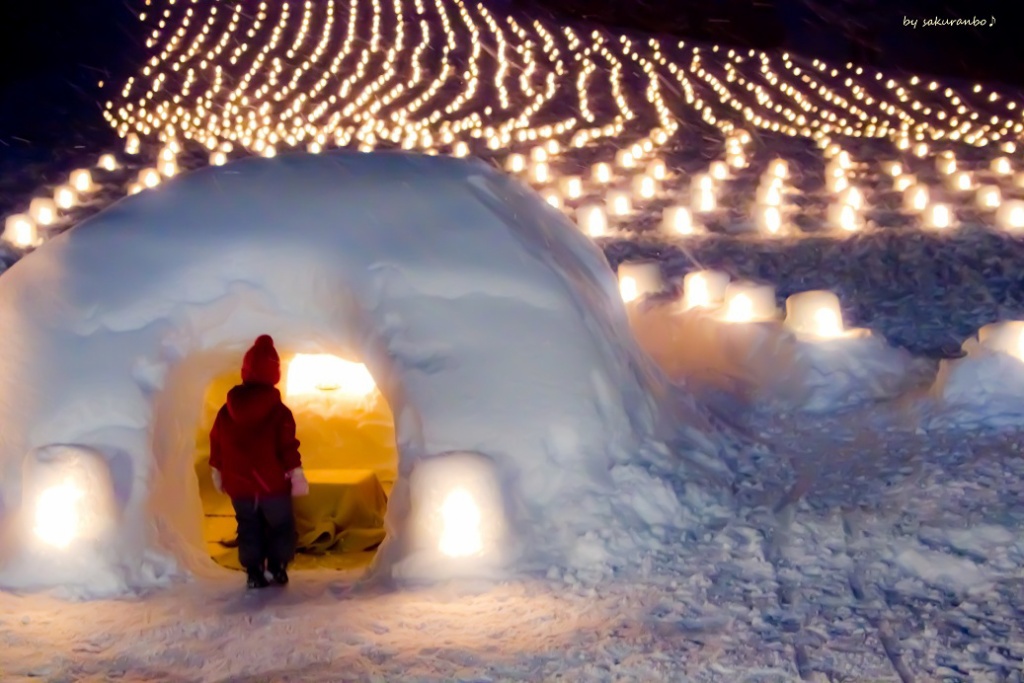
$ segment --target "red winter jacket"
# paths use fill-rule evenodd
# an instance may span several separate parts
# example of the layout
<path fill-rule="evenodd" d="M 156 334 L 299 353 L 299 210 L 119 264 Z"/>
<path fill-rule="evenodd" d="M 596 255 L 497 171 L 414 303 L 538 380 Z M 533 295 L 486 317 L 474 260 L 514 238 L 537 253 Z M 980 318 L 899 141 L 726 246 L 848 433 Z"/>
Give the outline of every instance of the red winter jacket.
<path fill-rule="evenodd" d="M 280 392 L 274 385 L 280 381 L 280 362 L 271 338 L 263 334 L 245 356 L 242 371 L 243 383 L 229 390 L 226 403 L 219 411 L 210 434 L 211 453 L 210 466 L 221 472 L 223 490 L 229 497 L 241 499 L 291 494 L 291 483 L 287 474 L 302 465 L 292 412 L 282 402 Z"/>

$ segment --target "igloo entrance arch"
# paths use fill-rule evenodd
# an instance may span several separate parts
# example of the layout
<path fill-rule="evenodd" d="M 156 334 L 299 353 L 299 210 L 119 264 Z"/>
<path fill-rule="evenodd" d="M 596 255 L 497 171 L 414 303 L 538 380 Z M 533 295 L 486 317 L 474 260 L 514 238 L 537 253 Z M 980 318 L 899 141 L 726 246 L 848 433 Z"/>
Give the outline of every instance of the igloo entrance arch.
<path fill-rule="evenodd" d="M 691 518 L 658 470 L 678 472 L 683 463 L 670 458 L 661 436 L 700 424 L 694 405 L 674 392 L 631 335 L 613 274 L 598 248 L 535 194 L 480 162 L 410 155 L 334 153 L 245 160 L 180 176 L 157 189 L 126 199 L 22 259 L 0 279 L 0 326 L 13 332 L 0 337 L 0 356 L 8 365 L 0 377 L 0 464 L 4 523 L 31 509 L 22 469 L 38 450 L 69 443 L 95 454 L 112 473 L 118 511 L 115 536 L 92 557 L 114 585 L 150 585 L 181 567 L 195 569 L 197 549 L 177 511 L 187 509 L 189 467 L 173 465 L 175 452 L 190 452 L 202 390 L 219 370 L 235 366 L 246 345 L 265 332 L 290 352 L 347 352 L 366 364 L 392 407 L 400 467 L 388 510 L 388 538 L 378 555 L 375 573 L 404 578 L 628 564 L 632 538 Z M 491 491 L 492 512 L 506 517 L 500 557 L 482 563 L 467 556 L 439 563 L 437 550 L 416 541 L 416 506 L 435 498 L 413 495 L 409 482 L 418 478 L 426 489 L 462 475 L 436 465 L 448 457 L 471 473 L 461 477 Z M 30 554 L 17 542 L 0 568 L 0 586 L 98 581 L 95 573 L 55 576 L 53 557 Z M 690 429 L 704 451 L 715 446 Z"/>

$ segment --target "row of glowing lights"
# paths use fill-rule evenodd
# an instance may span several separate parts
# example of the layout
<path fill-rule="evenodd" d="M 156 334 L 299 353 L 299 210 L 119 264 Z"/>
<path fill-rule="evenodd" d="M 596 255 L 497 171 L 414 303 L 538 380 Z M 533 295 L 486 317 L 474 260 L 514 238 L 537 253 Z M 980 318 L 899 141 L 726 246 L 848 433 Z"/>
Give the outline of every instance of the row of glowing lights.
<path fill-rule="evenodd" d="M 171 150 L 163 149 L 157 168 L 143 170 L 135 182 L 129 185 L 128 192 L 133 193 L 158 185 L 164 177 L 173 176 L 177 171 L 174 155 L 176 142 L 172 139 L 169 143 Z M 39 238 L 31 235 L 32 227 L 27 218 L 44 225 L 55 220 L 55 208 L 48 205 L 45 199 L 38 199 L 34 210 L 30 207 L 29 216 L 22 215 L 14 217 L 17 229 L 11 233 L 22 236 L 17 241 L 26 245 Z M 770 188 L 761 188 L 768 198 L 759 217 L 759 222 L 767 232 L 780 232 L 782 225 L 782 214 L 772 199 L 777 193 L 778 180 L 773 178 Z M 714 203 L 714 188 L 708 179 L 702 178 L 696 183 L 694 207 L 697 211 L 709 211 Z M 838 216 L 834 221 L 847 229 L 856 222 L 852 209 L 857 209 L 855 192 L 848 192 L 847 197 L 852 199 L 829 213 Z M 225 163 L 233 147 L 231 142 L 217 144 L 211 153 L 210 162 L 217 165 Z M 466 156 L 470 153 L 469 143 L 456 139 L 450 133 L 442 137 L 442 142 L 453 145 L 453 153 L 457 156 Z M 942 227 L 945 218 L 949 213 L 948 208 L 941 205 L 928 206 L 927 214 L 937 227 Z M 611 211 L 618 215 L 628 213 L 628 198 L 619 194 L 610 197 Z M 256 152 L 267 156 L 273 156 L 276 152 L 274 146 L 261 138 L 252 143 Z M 75 201 L 68 188 L 60 188 L 54 201 L 58 208 L 67 208 L 67 203 Z M 651 179 L 640 178 L 638 182 L 638 193 L 645 199 L 655 192 Z M 136 133 L 127 135 L 126 152 L 137 155 L 141 141 Z M 320 151 L 326 141 L 322 135 L 308 145 L 311 151 Z M 687 220 L 684 212 L 673 209 L 673 221 L 685 226 Z M 566 129 L 548 128 L 540 130 L 540 137 L 550 137 L 554 134 L 564 133 Z M 620 126 L 605 126 L 601 133 L 612 136 L 620 131 Z M 995 200 L 989 188 L 983 188 L 989 193 L 985 200 L 986 206 Z M 579 44 L 578 38 L 567 29 L 567 33 L 571 38 L 570 44 Z M 488 146 L 493 148 L 503 141 L 492 137 Z M 613 57 L 609 51 L 599 44 L 597 48 L 609 58 Z M 628 40 L 623 37 L 624 51 L 628 52 L 632 47 Z M 548 192 L 549 201 L 557 205 L 560 201 Z M 207 146 L 212 147 L 216 137 L 208 137 Z M 837 176 L 829 183 L 841 183 L 844 179 Z M 1007 213 L 1015 218 L 1017 210 L 1012 207 Z M 655 89 L 658 80 L 651 78 L 651 89 Z M 589 139 L 575 140 L 576 145 L 584 144 Z M 545 34 L 546 43 L 553 43 L 549 34 Z M 265 3 L 258 18 L 265 17 Z M 901 148 L 909 144 L 906 139 L 901 139 Z M 659 108 L 659 118 L 668 118 L 662 116 L 664 107 Z M 595 31 L 594 37 L 600 44 L 600 36 Z M 597 216 L 596 212 L 590 210 L 585 213 Z M 616 89 L 617 80 L 613 79 L 613 89 Z M 898 182 L 904 182 L 907 178 L 897 178 Z M 434 142 L 429 138 L 424 141 L 428 144 Z M 526 33 L 517 25 L 520 34 Z M 650 63 L 643 62 L 646 70 Z M 669 127 L 670 135 L 675 129 Z M 521 136 L 529 139 L 535 136 Z M 730 52 L 731 57 L 739 57 Z M 918 149 L 925 143 L 919 143 Z M 339 140 L 346 143 L 350 140 Z"/>
<path fill-rule="evenodd" d="M 473 90 L 476 86 L 477 80 L 475 72 L 476 68 L 475 59 L 470 59 L 470 68 L 464 75 L 463 81 L 469 84 L 467 90 Z M 479 35 L 466 9 L 461 3 L 457 3 L 461 14 L 466 21 L 471 33 L 476 36 Z M 622 87 L 617 78 L 612 78 L 612 87 L 616 97 L 616 100 L 620 107 L 625 106 L 629 112 L 628 105 L 623 105 L 621 94 L 622 93 L 618 92 Z M 272 137 L 276 135 L 276 131 L 269 131 L 269 126 L 265 126 L 255 131 L 255 137 Z M 276 27 L 272 30 L 272 39 L 279 36 L 280 33 L 283 29 L 286 13 L 284 10 L 282 10 L 281 19 Z M 239 136 L 237 131 L 231 131 L 237 134 L 233 138 L 235 139 L 241 138 L 244 142 L 247 138 L 251 146 L 254 135 L 254 131 L 250 129 L 240 135 Z M 380 10 L 379 3 L 374 2 L 374 26 L 377 27 L 379 23 Z M 631 49 L 626 39 L 622 37 L 622 41 L 624 44 L 624 52 L 629 53 L 636 59 L 637 55 L 636 51 Z M 251 110 L 258 110 L 265 111 L 267 110 L 256 107 L 256 102 L 248 102 L 248 98 L 244 96 L 241 99 L 243 103 L 251 108 Z M 438 0 L 435 4 L 439 7 L 439 13 L 447 27 L 446 15 L 440 12 L 443 8 L 443 4 Z M 261 6 L 261 10 L 257 17 L 257 21 L 266 18 L 265 10 L 266 6 L 265 4 Z M 768 74 L 769 82 L 773 82 L 777 85 L 779 82 L 777 75 L 770 73 Z M 372 45 L 378 42 L 380 34 L 375 29 L 371 42 Z M 496 73 L 507 71 L 507 64 L 503 63 L 498 66 Z M 718 92 L 724 101 L 730 101 L 733 99 L 726 93 Z M 213 109 L 213 104 L 208 95 L 205 104 L 207 109 Z M 782 86 L 783 92 L 793 92 L 792 87 L 790 84 L 789 86 Z M 121 134 L 126 134 L 125 125 L 128 122 L 126 121 L 120 125 Z M 284 111 L 287 114 L 293 114 L 298 113 L 291 107 L 290 107 Z M 229 101 L 235 100 L 239 96 L 237 91 L 229 97 Z M 249 78 L 253 75 L 254 71 L 251 69 L 249 74 L 247 74 L 247 78 L 243 80 L 243 84 L 247 82 Z M 475 40 L 474 43 L 474 54 L 476 54 L 477 46 L 480 42 Z M 830 112 L 828 118 L 834 119 L 835 117 L 834 112 Z M 829 129 L 827 124 L 821 130 L 827 133 Z M 662 55 L 658 60 L 660 63 L 664 63 L 665 59 Z M 453 34 L 447 31 L 449 39 L 449 45 L 451 42 L 451 37 Z M 144 129 L 149 130 L 153 130 L 147 123 Z M 151 97 L 154 92 L 151 91 L 144 100 Z M 166 118 L 168 109 L 163 109 L 165 120 Z M 613 65 L 612 69 L 613 73 L 617 71 L 617 67 Z M 280 92 L 275 94 L 275 98 L 280 98 L 281 94 Z M 269 114 L 264 114 L 264 121 L 269 118 Z M 904 91 L 899 91 L 900 96 L 905 96 Z M 390 78 L 393 74 L 387 72 L 386 76 Z M 824 69 L 823 63 L 815 62 Z M 694 53 L 696 57 L 698 48 L 694 48 Z M 280 62 L 276 62 L 275 71 L 280 64 Z M 703 68 L 698 69 L 698 73 L 704 72 Z M 502 90 L 503 86 L 499 83 L 499 90 Z M 194 131 L 185 130 L 184 132 L 188 133 L 190 132 L 194 133 Z M 540 27 L 540 22 L 536 23 L 536 27 Z M 532 62 L 529 63 L 528 68 L 533 66 Z M 830 95 L 825 99 L 834 99 Z M 374 141 L 370 141 L 368 144 L 372 146 Z M 217 137 L 216 132 L 211 133 L 215 137 Z M 500 141 L 507 144 L 508 140 Z M 491 22 L 485 22 L 491 27 Z M 712 50 L 717 52 L 717 46 Z M 793 63 L 787 59 L 787 64 Z M 660 54 L 656 48 L 656 54 Z M 163 123 L 169 123 L 166 119 Z M 298 137 L 293 134 L 291 137 Z M 396 8 L 398 8 L 398 4 L 396 2 Z M 255 32 L 255 28 L 250 30 Z M 581 98 L 581 102 L 586 98 Z M 201 103 L 200 108 L 204 107 Z M 269 143 L 272 147 L 273 142 Z M 265 104 L 269 103 L 265 102 L 260 105 Z M 438 114 L 435 111 L 433 115 Z M 431 119 L 428 116 L 428 121 Z M 481 124 L 478 124 L 477 129 Z M 304 29 L 306 26 L 304 23 Z M 193 76 L 195 73 L 193 70 Z M 464 95 L 466 91 L 462 93 Z M 233 106 L 237 107 L 237 104 Z M 281 125 L 279 122 L 279 128 Z M 286 135 L 285 137 L 290 137 Z"/>
<path fill-rule="evenodd" d="M 626 220 L 635 213 L 634 201 L 650 201 L 664 194 L 663 184 L 672 177 L 666 162 L 654 155 L 668 134 L 657 128 L 652 136 L 616 153 L 615 165 L 601 161 L 593 166 L 589 183 L 577 175 L 556 176 L 550 163 L 563 149 L 555 139 L 534 147 L 528 157 L 519 153 L 506 156 L 506 170 L 526 177 L 552 206 L 566 211 L 590 189 L 604 196 L 604 204 L 585 203 L 574 210 L 580 227 L 593 238 L 608 234 L 610 219 Z M 700 220 L 715 216 L 722 183 L 730 178 L 732 170 L 746 167 L 743 146 L 751 141 L 749 133 L 742 131 L 726 140 L 726 160 L 712 162 L 706 173 L 695 175 L 690 182 L 690 205 L 673 204 L 663 209 L 662 228 L 669 235 L 693 235 L 704 231 Z M 67 184 L 57 187 L 52 198 L 33 198 L 27 214 L 17 214 L 6 219 L 4 237 L 20 248 L 37 246 L 42 240 L 38 229 L 58 223 L 61 211 L 69 210 L 99 188 L 88 169 L 80 169 L 72 173 Z M 1008 231 L 1024 230 L 1024 200 L 1004 200 L 999 185 L 991 183 L 976 184 L 972 174 L 958 169 L 955 156 L 948 152 L 936 157 L 937 170 L 944 175 L 950 192 L 961 195 L 973 193 L 978 210 L 993 214 L 995 226 Z M 850 182 L 853 163 L 848 152 L 833 144 L 827 149 L 826 186 L 837 197 L 828 207 L 828 225 L 841 231 L 854 232 L 863 228 L 864 194 Z M 775 158 L 762 174 L 753 209 L 758 229 L 765 235 L 787 235 L 792 223 L 783 197 L 792 190 L 784 184 L 790 173 L 788 162 Z M 893 189 L 903 193 L 903 210 L 920 216 L 923 226 L 934 229 L 953 228 L 957 215 L 951 204 L 930 201 L 931 191 L 897 161 L 882 162 L 882 169 L 892 177 Z M 131 195 L 153 187 L 178 173 L 177 155 L 182 147 L 174 140 L 159 152 L 159 167 L 142 169 L 128 189 Z M 990 173 L 997 178 L 1013 178 L 1018 187 L 1024 187 L 1024 171 L 1014 174 L 1012 162 L 1005 155 L 990 161 Z M 621 182 L 616 170 L 636 171 L 643 165 L 643 172 L 631 176 L 632 192 L 611 188 Z M 118 162 L 112 153 L 100 157 L 97 167 L 109 173 L 118 169 Z M 211 164 L 225 164 L 231 143 L 226 143 L 212 157 Z M 456 151 L 457 155 L 469 154 L 464 146 Z"/>
<path fill-rule="evenodd" d="M 682 296 L 671 309 L 675 313 L 700 313 L 723 323 L 736 324 L 749 324 L 781 321 L 783 326 L 803 341 L 813 343 L 862 337 L 866 331 L 846 328 L 838 296 L 828 290 L 812 290 L 787 296 L 784 315 L 778 310 L 774 286 L 744 280 L 734 281 L 724 271 L 702 270 L 689 273 L 684 277 Z M 656 263 L 625 263 L 619 266 L 619 290 L 626 305 L 636 305 L 644 296 L 660 294 L 665 287 Z M 990 350 L 1009 354 L 1024 362 L 1024 321 L 1003 321 L 983 326 L 977 335 L 981 345 Z"/>

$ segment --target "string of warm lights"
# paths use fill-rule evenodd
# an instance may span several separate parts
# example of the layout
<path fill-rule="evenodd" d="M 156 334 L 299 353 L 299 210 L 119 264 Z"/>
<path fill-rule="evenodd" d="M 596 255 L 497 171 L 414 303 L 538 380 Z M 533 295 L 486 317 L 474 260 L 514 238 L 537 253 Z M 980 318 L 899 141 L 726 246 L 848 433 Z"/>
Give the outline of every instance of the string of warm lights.
<path fill-rule="evenodd" d="M 7 241 L 28 249 L 73 223 L 77 211 L 100 188 L 117 182 L 124 193 L 143 192 L 195 164 L 196 155 L 181 154 L 198 146 L 210 164 L 220 165 L 241 154 L 273 155 L 297 147 L 316 153 L 332 147 L 388 148 L 489 158 L 536 188 L 553 207 L 568 213 L 593 237 L 637 229 L 646 214 L 661 211 L 661 229 L 672 236 L 697 234 L 723 223 L 736 206 L 744 206 L 750 228 L 766 237 L 801 235 L 793 195 L 811 193 L 824 207 L 817 224 L 838 237 L 873 227 L 872 209 L 890 207 L 929 230 L 953 229 L 967 217 L 1001 230 L 1024 231 L 1024 174 L 1015 155 L 1024 124 L 1017 97 L 977 84 L 963 92 L 916 77 L 895 78 L 851 64 L 839 67 L 790 55 L 661 41 L 519 20 L 465 0 L 318 0 L 200 5 L 196 0 L 148 0 L 138 19 L 147 27 L 148 59 L 105 108 L 103 115 L 124 141 L 124 154 L 104 153 L 93 169 L 81 169 L 5 222 Z M 751 156 L 752 133 L 812 139 L 827 158 L 821 191 L 798 189 L 789 182 L 795 165 L 777 157 L 764 165 Z M 699 172 L 687 172 L 672 163 L 678 134 L 694 132 L 723 141 L 721 156 Z M 844 147 L 860 138 L 891 141 L 892 153 L 856 162 Z M 752 197 L 744 200 L 734 180 L 759 173 Z M 991 155 L 962 154 L 969 147 L 994 149 Z"/>

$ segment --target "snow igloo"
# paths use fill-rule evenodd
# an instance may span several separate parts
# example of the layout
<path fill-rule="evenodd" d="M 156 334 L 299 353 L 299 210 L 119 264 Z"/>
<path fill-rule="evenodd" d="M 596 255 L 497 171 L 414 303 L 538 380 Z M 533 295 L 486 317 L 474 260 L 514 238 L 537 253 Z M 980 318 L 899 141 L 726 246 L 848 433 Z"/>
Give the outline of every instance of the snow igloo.
<path fill-rule="evenodd" d="M 185 174 L 158 188 L 128 197 L 29 254 L 0 278 L 0 530 L 0 589 L 61 587 L 89 594 L 117 594 L 218 571 L 204 545 L 203 517 L 211 505 L 196 446 L 209 405 L 218 405 L 256 335 L 274 336 L 288 383 L 295 359 L 327 358 L 365 368 L 363 395 L 378 390 L 392 424 L 373 469 L 393 472 L 382 541 L 368 576 L 409 581 L 617 567 L 632 562 L 645 534 L 660 533 L 687 518 L 678 486 L 664 473 L 682 468 L 664 443 L 685 428 L 708 456 L 713 445 L 693 429 L 699 414 L 639 348 L 630 331 L 615 277 L 597 246 L 529 189 L 479 161 L 390 153 L 338 153 L 246 159 Z M 337 389 L 313 363 L 311 391 Z M 303 397 L 282 387 L 285 402 L 294 408 Z M 352 455 L 338 445 L 338 469 Z"/>

